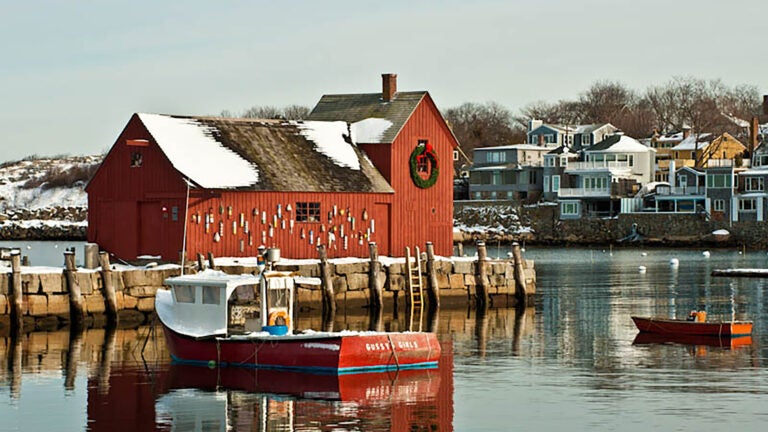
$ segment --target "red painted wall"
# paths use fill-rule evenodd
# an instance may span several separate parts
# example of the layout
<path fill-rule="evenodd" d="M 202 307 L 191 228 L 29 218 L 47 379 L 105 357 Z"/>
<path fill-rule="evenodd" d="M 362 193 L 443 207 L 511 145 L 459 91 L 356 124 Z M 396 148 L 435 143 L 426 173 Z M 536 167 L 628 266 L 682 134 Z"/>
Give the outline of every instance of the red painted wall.
<path fill-rule="evenodd" d="M 453 206 L 453 178 L 452 161 L 455 140 L 431 98 L 427 95 L 418 106 L 393 143 L 392 166 L 392 184 L 397 196 L 392 208 L 392 225 L 398 228 L 391 244 L 394 255 L 403 256 L 405 246 L 418 246 L 424 250 L 425 242 L 430 241 L 434 244 L 436 255 L 448 256 L 452 254 Z M 440 172 L 436 184 L 430 188 L 422 189 L 416 186 L 410 176 L 410 156 L 420 139 L 426 139 L 431 143 L 437 155 Z"/>

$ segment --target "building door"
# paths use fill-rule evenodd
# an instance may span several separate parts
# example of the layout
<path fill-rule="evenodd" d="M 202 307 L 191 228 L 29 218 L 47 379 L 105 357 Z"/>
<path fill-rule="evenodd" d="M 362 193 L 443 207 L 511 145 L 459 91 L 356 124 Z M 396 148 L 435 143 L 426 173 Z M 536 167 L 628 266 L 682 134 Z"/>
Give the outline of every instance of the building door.
<path fill-rule="evenodd" d="M 161 255 L 162 225 L 162 219 L 163 215 L 161 203 L 156 201 L 139 202 L 139 219 L 138 223 L 139 231 L 138 241 L 139 239 L 138 255 L 149 255 L 156 256 Z"/>
<path fill-rule="evenodd" d="M 391 236 L 390 231 L 391 207 L 389 203 L 376 203 L 374 206 L 373 218 L 374 224 L 374 231 L 371 235 L 371 240 L 377 243 L 379 254 L 385 256 L 393 256 L 390 247 L 390 240 Z"/>

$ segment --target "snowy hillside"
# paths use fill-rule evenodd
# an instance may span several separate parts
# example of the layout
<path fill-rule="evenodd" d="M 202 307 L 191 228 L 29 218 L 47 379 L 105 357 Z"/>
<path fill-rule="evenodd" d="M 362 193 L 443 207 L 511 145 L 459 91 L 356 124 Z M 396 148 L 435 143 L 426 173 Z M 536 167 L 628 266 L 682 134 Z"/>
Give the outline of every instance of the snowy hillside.
<path fill-rule="evenodd" d="M 93 172 L 103 158 L 99 156 L 82 156 L 54 158 L 27 159 L 20 161 L 0 163 L 0 213 L 15 213 L 26 210 L 34 213 L 38 210 L 60 207 L 66 207 L 87 208 L 87 196 L 84 190 L 88 174 Z"/>

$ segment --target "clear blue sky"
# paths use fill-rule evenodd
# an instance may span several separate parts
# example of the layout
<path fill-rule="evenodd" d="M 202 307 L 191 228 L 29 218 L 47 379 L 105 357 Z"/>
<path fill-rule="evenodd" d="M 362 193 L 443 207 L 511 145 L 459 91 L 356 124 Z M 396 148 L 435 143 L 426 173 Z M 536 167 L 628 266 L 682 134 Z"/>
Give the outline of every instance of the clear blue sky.
<path fill-rule="evenodd" d="M 200 115 L 217 114 L 225 109 L 238 112 L 255 105 L 314 105 L 323 93 L 379 92 L 382 72 L 397 72 L 399 90 L 428 90 L 441 109 L 467 102 L 495 101 L 514 111 L 532 101 L 572 98 L 599 79 L 617 80 L 635 89 L 663 83 L 676 75 L 723 79 L 728 84 L 751 84 L 768 93 L 765 20 L 768 15 L 767 0 L 653 0 L 359 1 L 108 1 L 0 1 L 0 162 L 33 154 L 95 154 L 109 149 L 133 112 Z"/>

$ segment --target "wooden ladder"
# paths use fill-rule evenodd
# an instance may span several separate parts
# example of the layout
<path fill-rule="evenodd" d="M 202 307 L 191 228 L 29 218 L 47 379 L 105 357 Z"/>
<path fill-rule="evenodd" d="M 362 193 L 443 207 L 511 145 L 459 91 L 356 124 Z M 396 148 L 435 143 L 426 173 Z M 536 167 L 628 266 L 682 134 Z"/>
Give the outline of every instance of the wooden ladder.
<path fill-rule="evenodd" d="M 406 257 L 406 280 L 408 295 L 408 331 L 422 331 L 423 299 L 423 290 L 421 266 L 421 255 L 418 247 L 415 248 L 415 259 L 412 260 L 409 247 L 405 247 Z M 414 327 L 414 318 L 418 313 L 418 326 Z"/>

